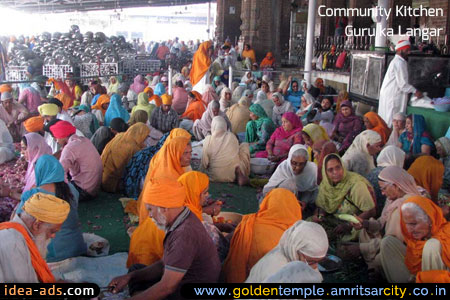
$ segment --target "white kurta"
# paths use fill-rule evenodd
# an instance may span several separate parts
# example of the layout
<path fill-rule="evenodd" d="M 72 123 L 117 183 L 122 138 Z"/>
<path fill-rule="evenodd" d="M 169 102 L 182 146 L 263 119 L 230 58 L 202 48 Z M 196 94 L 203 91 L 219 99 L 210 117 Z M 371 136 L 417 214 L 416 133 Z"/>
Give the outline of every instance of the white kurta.
<path fill-rule="evenodd" d="M 24 237 L 23 235 L 14 229 L 5 229 L 0 231 L 0 240 L 2 241 L 0 244 L 0 282 L 17 283 L 38 283 L 38 279 L 35 271 L 32 265 L 31 260 L 30 253 Z M 13 222 L 18 223 L 27 228 L 21 219 L 16 215 L 12 221 Z M 33 240 L 34 239 L 33 235 L 27 230 Z"/>
<path fill-rule="evenodd" d="M 382 117 L 389 127 L 392 127 L 392 121 L 394 114 L 401 112 L 406 113 L 408 98 L 408 93 L 415 93 L 416 89 L 411 85 L 409 84 L 407 62 L 400 55 L 396 55 L 389 66 L 384 78 L 381 88 L 379 101 L 378 114 Z"/>

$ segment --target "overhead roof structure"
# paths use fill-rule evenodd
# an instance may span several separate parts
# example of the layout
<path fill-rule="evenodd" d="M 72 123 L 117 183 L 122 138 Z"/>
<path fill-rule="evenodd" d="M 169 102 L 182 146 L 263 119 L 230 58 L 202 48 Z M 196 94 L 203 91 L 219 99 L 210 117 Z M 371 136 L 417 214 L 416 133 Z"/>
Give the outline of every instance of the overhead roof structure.
<path fill-rule="evenodd" d="M 107 10 L 111 9 L 134 8 L 139 7 L 162 6 L 187 5 L 205 3 L 211 2 L 210 0 L 0 0 L 0 7 L 5 7 L 33 13 L 56 13 L 80 11 Z"/>

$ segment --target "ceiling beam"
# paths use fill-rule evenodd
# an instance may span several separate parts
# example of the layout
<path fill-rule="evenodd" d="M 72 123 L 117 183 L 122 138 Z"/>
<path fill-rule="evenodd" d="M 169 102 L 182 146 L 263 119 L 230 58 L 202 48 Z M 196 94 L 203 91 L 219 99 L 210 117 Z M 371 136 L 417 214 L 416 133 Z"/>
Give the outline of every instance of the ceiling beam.
<path fill-rule="evenodd" d="M 26 12 L 41 13 L 81 11 L 106 10 L 110 9 L 123 8 L 149 7 L 154 6 L 162 6 L 185 5 L 204 3 L 208 3 L 208 0 L 89 0 L 85 1 L 73 0 L 20 0 L 22 1 L 14 0 L 4 0 L 0 2 L 0 7 L 4 7 L 21 10 Z"/>

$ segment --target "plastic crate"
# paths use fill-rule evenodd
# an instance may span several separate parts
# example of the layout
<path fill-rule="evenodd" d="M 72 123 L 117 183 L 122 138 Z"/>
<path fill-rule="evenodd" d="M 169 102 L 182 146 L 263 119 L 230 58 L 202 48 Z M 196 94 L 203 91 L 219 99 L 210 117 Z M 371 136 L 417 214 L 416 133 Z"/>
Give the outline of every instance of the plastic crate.
<path fill-rule="evenodd" d="M 62 79 L 63 79 L 66 74 L 70 72 L 74 72 L 74 70 L 73 66 L 69 65 L 43 65 L 43 75 L 49 78 Z"/>
<path fill-rule="evenodd" d="M 7 66 L 5 70 L 6 80 L 9 81 L 21 81 L 28 80 L 27 76 L 26 75 L 27 70 L 27 66 Z"/>
<path fill-rule="evenodd" d="M 83 63 L 81 64 L 80 73 L 81 77 L 88 77 L 93 76 L 95 77 L 100 76 L 100 77 L 113 75 L 119 73 L 119 64 L 117 63 L 100 63 L 102 64 L 94 63 Z M 81 81 L 86 84 L 94 78 L 85 78 Z"/>

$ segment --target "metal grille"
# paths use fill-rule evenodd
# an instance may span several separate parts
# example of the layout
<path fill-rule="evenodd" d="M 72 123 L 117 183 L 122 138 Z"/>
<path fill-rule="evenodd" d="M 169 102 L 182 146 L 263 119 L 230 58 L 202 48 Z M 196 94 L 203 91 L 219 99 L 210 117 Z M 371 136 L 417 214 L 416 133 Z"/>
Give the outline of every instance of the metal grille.
<path fill-rule="evenodd" d="M 49 77 L 47 78 L 63 79 L 66 73 L 73 72 L 74 70 L 73 66 L 69 65 L 43 65 L 43 75 Z"/>
<path fill-rule="evenodd" d="M 82 63 L 80 69 L 80 73 L 81 77 L 90 77 L 100 76 L 100 77 L 113 75 L 115 74 L 119 74 L 119 64 L 117 63 L 103 63 L 99 64 L 95 63 Z M 93 78 L 82 78 L 82 82 L 86 84 Z"/>
<path fill-rule="evenodd" d="M 23 81 L 28 80 L 28 79 L 26 75 L 27 70 L 27 66 L 7 66 L 5 70 L 6 80 L 9 81 Z"/>

